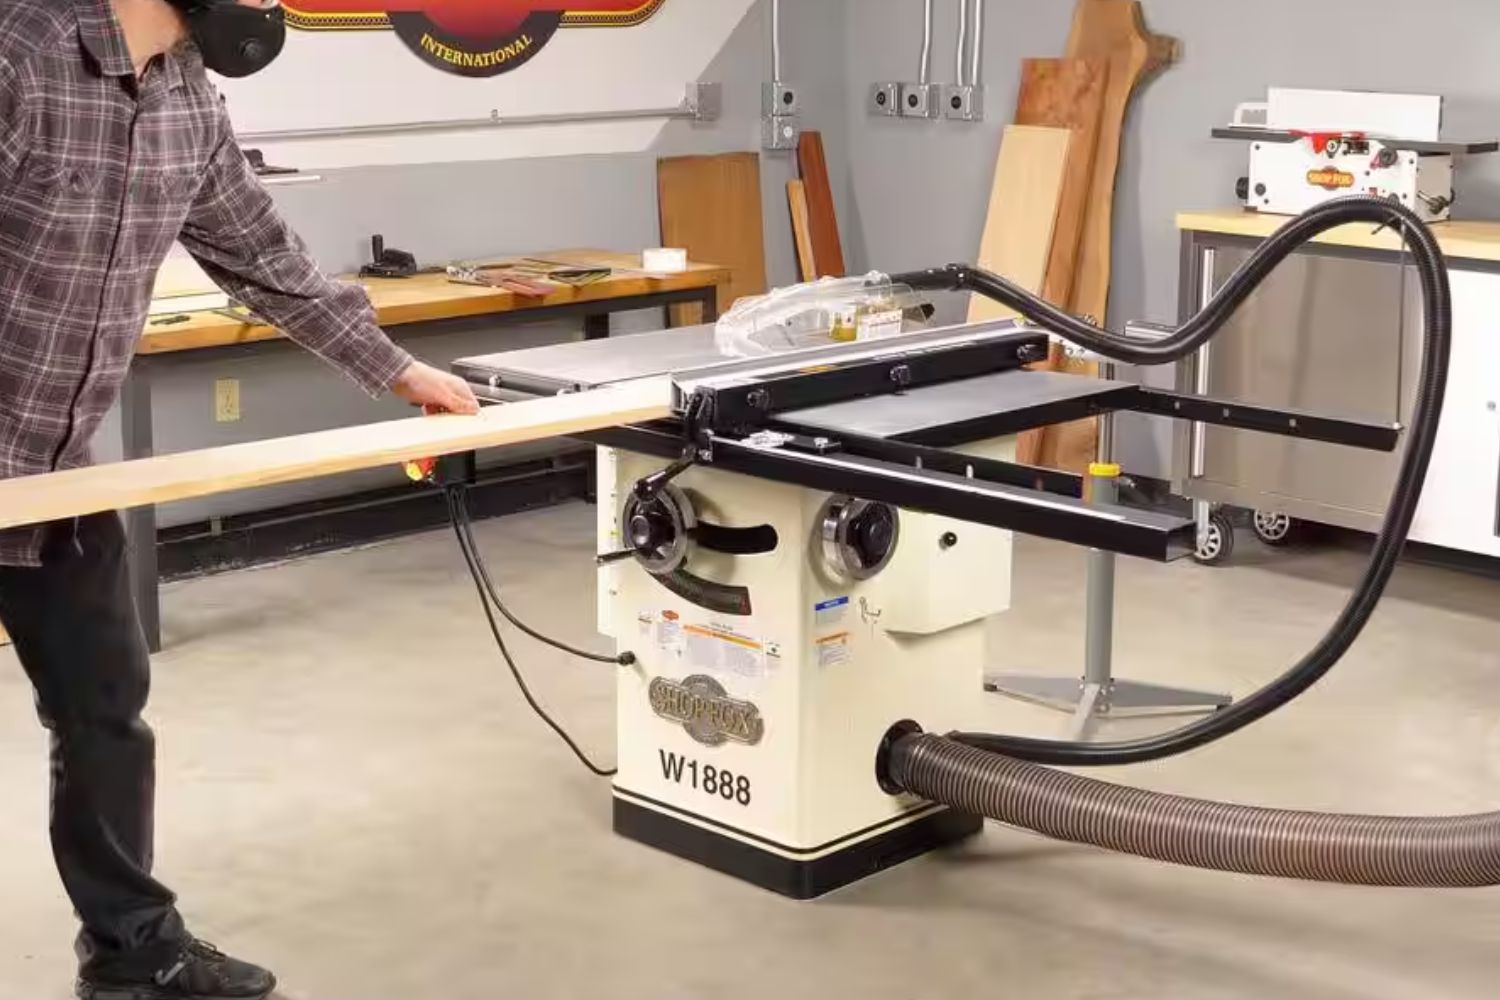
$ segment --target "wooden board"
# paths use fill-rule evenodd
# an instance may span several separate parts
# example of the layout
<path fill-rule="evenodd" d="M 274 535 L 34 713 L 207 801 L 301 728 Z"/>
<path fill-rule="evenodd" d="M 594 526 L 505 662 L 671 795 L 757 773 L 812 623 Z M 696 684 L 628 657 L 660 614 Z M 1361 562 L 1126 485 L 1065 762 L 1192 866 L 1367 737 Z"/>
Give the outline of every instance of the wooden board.
<path fill-rule="evenodd" d="M 1138 0 L 1077 0 L 1066 58 L 1104 63 L 1106 69 L 1096 143 L 1067 308 L 1100 324 L 1106 321 L 1110 282 L 1115 188 L 1126 120 L 1131 98 L 1141 84 L 1178 57 L 1177 40 L 1152 34 L 1145 28 L 1143 11 Z M 1038 440 L 1023 442 L 1022 455 L 1040 465 L 1083 473 L 1097 455 L 1098 420 L 1088 419 L 1044 429 Z M 1083 375 L 1098 375 L 1094 364 L 1053 357 L 1053 369 Z"/>
<path fill-rule="evenodd" d="M 788 201 L 800 280 L 806 283 L 815 280 L 818 276 L 816 269 L 815 256 L 811 239 L 809 214 L 804 181 L 795 179 L 788 182 Z"/>
<path fill-rule="evenodd" d="M 1069 128 L 1072 137 L 1051 249 L 1040 294 L 1054 304 L 1067 309 L 1071 304 L 1082 234 L 1092 187 L 1094 162 L 1108 71 L 1108 61 L 1076 59 L 1031 59 L 1023 61 L 1016 115 L 1017 124 Z M 1043 464 L 1049 429 L 1037 428 L 1023 432 L 1018 441 L 1017 459 L 1026 464 Z M 1049 371 L 1063 371 L 1065 356 L 1061 344 L 1054 344 L 1047 361 L 1034 367 Z"/>
<path fill-rule="evenodd" d="M 1072 311 L 1102 323 L 1106 317 L 1111 271 L 1111 250 L 1114 197 L 1122 140 L 1130 99 L 1140 85 L 1177 58 L 1179 43 L 1169 37 L 1152 35 L 1146 28 L 1141 4 L 1135 0 L 1078 0 L 1066 53 L 1069 59 L 1103 59 L 1109 66 L 1086 220 L 1078 253 L 1080 264 L 1071 305 Z"/>
<path fill-rule="evenodd" d="M 994 177 L 986 223 L 977 262 L 979 266 L 1002 275 L 1032 292 L 1041 291 L 1066 172 L 1071 133 L 1065 129 L 1012 125 L 1005 129 Z M 1013 316 L 1015 312 L 983 296 L 971 296 L 968 321 L 973 322 Z"/>
<path fill-rule="evenodd" d="M 416 418 L 261 441 L 0 481 L 0 530 L 71 517 L 205 496 L 383 466 L 397 466 L 415 459 L 578 434 L 585 431 L 663 418 L 670 413 L 671 389 L 668 379 L 651 379 L 616 387 L 487 408 L 475 416 L 448 415 Z"/>
<path fill-rule="evenodd" d="M 719 285 L 729 281 L 729 270 L 718 265 L 693 263 L 683 274 L 659 276 L 642 273 L 640 255 L 587 249 L 550 251 L 531 256 L 582 266 L 610 266 L 618 272 L 609 278 L 585 287 L 561 285 L 544 297 L 524 297 L 507 290 L 453 282 L 444 274 L 424 274 L 405 279 L 357 279 L 367 290 L 381 326 L 392 326 L 552 307 Z M 190 314 L 186 322 L 147 325 L 139 349 L 142 354 L 161 354 L 282 338 L 278 329 L 210 312 Z M 506 257 L 483 263 L 505 263 Z"/>
<path fill-rule="evenodd" d="M 806 189 L 811 240 L 817 276 L 845 277 L 845 264 L 825 148 L 820 133 L 816 131 L 804 131 L 799 141 L 799 172 Z"/>
<path fill-rule="evenodd" d="M 1071 129 L 1072 137 L 1050 255 L 1041 292 L 1048 301 L 1065 309 L 1070 306 L 1082 234 L 1090 194 L 1109 62 L 1098 59 L 1024 59 L 1016 113 L 1016 124 Z"/>
<path fill-rule="evenodd" d="M 720 310 L 727 310 L 738 298 L 768 291 L 759 156 L 755 153 L 736 153 L 720 155 L 665 158 L 658 162 L 658 194 L 662 245 L 687 249 L 690 258 L 716 261 L 731 272 L 727 284 L 721 285 Z M 672 308 L 674 324 L 687 325 L 702 322 L 700 307 L 690 305 Z"/>

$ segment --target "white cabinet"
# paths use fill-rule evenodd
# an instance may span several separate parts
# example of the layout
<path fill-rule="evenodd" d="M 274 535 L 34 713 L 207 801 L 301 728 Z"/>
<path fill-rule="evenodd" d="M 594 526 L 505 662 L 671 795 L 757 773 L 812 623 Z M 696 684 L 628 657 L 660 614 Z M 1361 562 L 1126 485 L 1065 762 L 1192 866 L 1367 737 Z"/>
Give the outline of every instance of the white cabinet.
<path fill-rule="evenodd" d="M 1497 500 L 1500 496 L 1500 274 L 1457 269 L 1451 273 L 1454 316 L 1454 343 L 1446 400 L 1433 460 L 1411 535 L 1413 540 L 1489 556 L 1500 556 L 1500 526 L 1497 522 Z"/>

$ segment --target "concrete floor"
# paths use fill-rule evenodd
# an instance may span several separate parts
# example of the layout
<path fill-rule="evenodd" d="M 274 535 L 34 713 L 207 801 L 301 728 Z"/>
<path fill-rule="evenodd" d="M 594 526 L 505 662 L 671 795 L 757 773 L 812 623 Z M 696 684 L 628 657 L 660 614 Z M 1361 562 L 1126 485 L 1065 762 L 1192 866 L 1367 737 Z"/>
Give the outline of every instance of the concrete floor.
<path fill-rule="evenodd" d="M 1500 894 L 1377 891 L 1268 881 L 1183 870 L 1051 843 L 995 826 L 965 850 L 921 860 L 811 905 L 793 903 L 612 837 L 607 785 L 586 775 L 527 712 L 495 656 L 450 536 L 435 533 L 382 546 L 168 587 L 152 718 L 160 736 L 159 862 L 198 934 L 277 968 L 288 1000 L 491 1000 L 499 997 L 810 1000 L 839 994 L 873 1000 L 992 995 L 1043 1000 L 1289 998 L 1410 1000 L 1494 997 Z M 1439 569 L 1403 567 L 1393 593 L 1342 670 L 1296 706 L 1221 746 L 1119 775 L 1156 788 L 1286 806 L 1405 812 L 1465 812 L 1500 807 L 1500 584 Z M 1269 553 L 1244 540 L 1234 569 L 1123 564 L 1120 671 L 1138 679 L 1226 686 L 1242 694 L 1280 670 L 1327 625 L 1360 561 L 1351 551 Z M 58 1000 L 69 995 L 72 925 L 47 855 L 44 746 L 25 682 L 8 651 L 0 658 L 0 997 Z M 576 641 L 592 639 L 591 512 L 574 506 L 481 525 L 481 537 L 518 612 Z M 1071 670 L 1080 654 L 1082 559 L 1072 548 L 1026 541 L 1019 546 L 1016 609 L 1005 624 L 1016 668 Z M 571 663 L 528 644 L 521 647 L 538 691 L 601 758 L 610 758 L 612 717 L 609 669 Z M 1002 710 L 1013 729 L 1055 735 L 1057 717 L 1009 702 Z"/>

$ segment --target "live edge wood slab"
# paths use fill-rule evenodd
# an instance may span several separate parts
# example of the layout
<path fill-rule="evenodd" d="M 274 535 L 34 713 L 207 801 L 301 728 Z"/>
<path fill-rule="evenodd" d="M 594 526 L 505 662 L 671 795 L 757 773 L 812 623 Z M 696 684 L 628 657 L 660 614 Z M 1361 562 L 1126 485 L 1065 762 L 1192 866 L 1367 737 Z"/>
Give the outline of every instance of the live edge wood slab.
<path fill-rule="evenodd" d="M 475 416 L 440 415 L 386 422 L 0 481 L 0 530 L 101 512 L 176 501 L 408 462 L 417 459 L 578 434 L 607 427 L 656 420 L 669 415 L 672 388 L 668 379 L 651 379 L 620 386 L 487 408 Z"/>

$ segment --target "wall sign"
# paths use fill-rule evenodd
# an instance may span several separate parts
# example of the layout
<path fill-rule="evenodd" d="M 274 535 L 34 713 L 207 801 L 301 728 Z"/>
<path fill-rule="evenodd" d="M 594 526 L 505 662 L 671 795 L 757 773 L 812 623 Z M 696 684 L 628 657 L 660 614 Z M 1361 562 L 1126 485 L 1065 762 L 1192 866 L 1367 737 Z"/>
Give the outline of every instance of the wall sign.
<path fill-rule="evenodd" d="M 642 23 L 658 11 L 666 0 L 427 0 L 290 0 L 283 4 L 290 27 L 319 31 L 392 30 L 420 59 L 441 70 L 469 77 L 491 77 L 516 69 L 531 59 L 564 27 L 628 27 Z"/>

